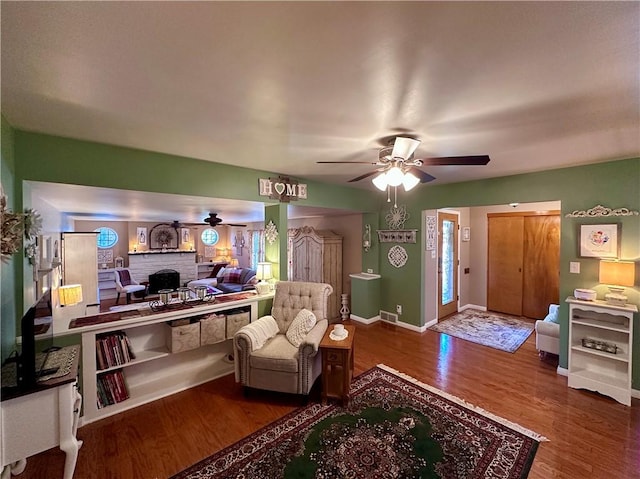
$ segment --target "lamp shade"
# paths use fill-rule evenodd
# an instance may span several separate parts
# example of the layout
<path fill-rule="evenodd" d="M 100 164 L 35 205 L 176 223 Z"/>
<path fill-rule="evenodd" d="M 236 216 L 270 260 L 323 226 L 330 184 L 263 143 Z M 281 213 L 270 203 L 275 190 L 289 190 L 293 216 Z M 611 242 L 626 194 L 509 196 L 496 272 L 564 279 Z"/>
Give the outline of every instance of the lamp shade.
<path fill-rule="evenodd" d="M 69 306 L 77 304 L 83 302 L 82 291 L 82 286 L 79 284 L 72 284 L 59 287 L 58 290 L 59 301 L 62 306 Z"/>
<path fill-rule="evenodd" d="M 633 286 L 635 279 L 635 263 L 631 262 L 611 261 L 606 261 L 600 261 L 599 272 L 599 283 L 618 286 Z"/>
<path fill-rule="evenodd" d="M 232 258 L 230 261 L 229 266 L 234 268 L 238 268 L 239 266 L 239 260 L 236 258 Z"/>
<path fill-rule="evenodd" d="M 272 279 L 272 264 L 269 262 L 259 262 L 257 266 L 256 276 L 258 280 L 262 281 Z"/>
<path fill-rule="evenodd" d="M 403 183 L 404 173 L 398 166 L 394 166 L 388 170 L 386 176 L 386 180 L 390 186 L 396 187 Z"/>
<path fill-rule="evenodd" d="M 416 176 L 409 172 L 406 172 L 402 181 L 403 186 L 405 191 L 409 191 L 416 186 L 419 182 L 420 181 Z"/>
<path fill-rule="evenodd" d="M 372 182 L 379 190 L 384 191 L 386 190 L 388 185 L 385 172 L 382 172 L 382 173 L 373 178 Z"/>

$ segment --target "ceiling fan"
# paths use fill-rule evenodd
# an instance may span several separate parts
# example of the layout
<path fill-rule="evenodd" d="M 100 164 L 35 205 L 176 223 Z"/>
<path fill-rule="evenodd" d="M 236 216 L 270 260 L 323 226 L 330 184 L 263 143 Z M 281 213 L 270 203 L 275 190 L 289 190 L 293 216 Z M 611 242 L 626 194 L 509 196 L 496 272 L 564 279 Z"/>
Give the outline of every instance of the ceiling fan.
<path fill-rule="evenodd" d="M 244 227 L 248 226 L 245 224 L 223 223 L 223 220 L 217 216 L 217 213 L 210 212 L 208 217 L 204 218 L 202 223 L 182 223 L 175 219 L 171 224 L 172 227 L 177 229 L 178 228 L 186 226 L 204 225 L 208 225 L 213 228 L 219 225 L 224 225 L 238 227 Z"/>
<path fill-rule="evenodd" d="M 425 183 L 435 180 L 435 177 L 418 168 L 424 165 L 432 166 L 455 165 L 486 165 L 490 160 L 489 155 L 456 156 L 421 158 L 415 158 L 414 153 L 421 142 L 414 138 L 400 136 L 390 139 L 388 145 L 379 150 L 378 160 L 374 162 L 356 161 L 320 161 L 316 163 L 371 164 L 379 167 L 376 169 L 348 181 L 356 182 L 374 175 L 378 175 L 372 180 L 375 186 L 384 192 L 389 186 L 396 187 L 402 185 L 408 191 L 419 183 Z"/>

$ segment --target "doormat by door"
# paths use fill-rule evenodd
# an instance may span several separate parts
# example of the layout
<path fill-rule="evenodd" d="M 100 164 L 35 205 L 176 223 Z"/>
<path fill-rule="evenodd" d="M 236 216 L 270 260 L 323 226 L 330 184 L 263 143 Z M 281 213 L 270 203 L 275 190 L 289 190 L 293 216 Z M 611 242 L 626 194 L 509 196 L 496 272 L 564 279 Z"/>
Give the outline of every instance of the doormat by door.
<path fill-rule="evenodd" d="M 172 479 L 256 478 L 267 479 L 286 478 L 404 478 L 412 477 L 456 479 L 479 478 L 525 479 L 530 469 L 539 443 L 547 440 L 543 436 L 471 405 L 465 401 L 422 383 L 382 364 L 356 377 L 351 387 L 351 398 L 348 406 L 312 404 L 294 411 L 242 440 L 216 453 L 173 477 Z"/>
<path fill-rule="evenodd" d="M 459 338 L 497 349 L 513 353 L 523 344 L 535 328 L 533 320 L 521 319 L 517 317 L 469 309 L 453 315 L 429 328 L 429 330 L 447 334 Z"/>

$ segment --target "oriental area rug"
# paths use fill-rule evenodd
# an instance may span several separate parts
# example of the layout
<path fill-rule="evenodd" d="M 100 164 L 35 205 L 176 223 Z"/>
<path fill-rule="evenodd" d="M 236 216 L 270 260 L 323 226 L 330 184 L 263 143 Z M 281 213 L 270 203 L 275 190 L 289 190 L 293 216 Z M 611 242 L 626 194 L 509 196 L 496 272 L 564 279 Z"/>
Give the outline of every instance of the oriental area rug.
<path fill-rule="evenodd" d="M 514 479 L 527 477 L 540 441 L 547 440 L 542 436 L 468 404 L 463 400 L 438 390 L 383 365 L 379 365 L 357 377 L 351 385 L 351 399 L 347 407 L 330 404 L 311 404 L 295 411 L 176 475 L 171 479 L 254 478 L 267 479 L 286 478 L 425 478 L 470 479 L 491 478 Z"/>
<path fill-rule="evenodd" d="M 534 323 L 517 317 L 468 309 L 453 315 L 429 328 L 429 330 L 447 334 L 459 338 L 479 344 L 512 353 L 516 351 L 527 339 L 534 329 Z"/>

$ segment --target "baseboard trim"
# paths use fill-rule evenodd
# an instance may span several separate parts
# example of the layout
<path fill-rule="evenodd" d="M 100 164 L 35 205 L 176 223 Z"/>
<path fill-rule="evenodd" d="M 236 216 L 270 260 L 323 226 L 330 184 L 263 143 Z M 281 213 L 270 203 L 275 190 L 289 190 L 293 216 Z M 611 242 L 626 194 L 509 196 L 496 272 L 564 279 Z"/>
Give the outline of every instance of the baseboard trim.
<path fill-rule="evenodd" d="M 438 319 L 432 319 L 432 320 L 427 322 L 424 326 L 425 330 L 438 323 Z"/>
<path fill-rule="evenodd" d="M 487 310 L 486 306 L 482 306 L 471 304 L 467 304 L 463 306 L 461 306 L 458 310 L 458 312 L 461 312 L 465 310 L 470 309 L 478 310 L 486 312 Z"/>
<path fill-rule="evenodd" d="M 399 321 L 396 324 L 401 327 L 420 333 L 422 333 L 426 330 L 428 326 L 418 326 L 403 322 Z"/>
<path fill-rule="evenodd" d="M 563 368 L 559 366 L 557 368 L 557 374 L 560 375 L 567 377 L 568 377 L 568 370 L 567 368 Z"/>
<path fill-rule="evenodd" d="M 632 389 L 631 392 L 631 397 L 633 398 L 640 399 L 640 390 Z"/>
<path fill-rule="evenodd" d="M 363 318 L 353 314 L 351 314 L 349 319 L 365 324 L 371 324 L 375 322 L 380 321 L 380 316 L 375 316 L 371 318 Z"/>

